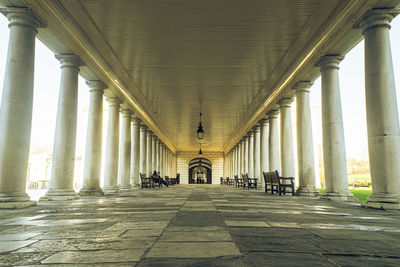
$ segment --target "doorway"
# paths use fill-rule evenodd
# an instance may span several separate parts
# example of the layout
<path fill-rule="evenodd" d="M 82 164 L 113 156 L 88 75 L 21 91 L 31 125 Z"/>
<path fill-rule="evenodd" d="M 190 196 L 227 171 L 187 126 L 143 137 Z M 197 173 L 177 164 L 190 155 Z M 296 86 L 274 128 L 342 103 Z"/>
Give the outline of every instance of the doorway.
<path fill-rule="evenodd" d="M 211 161 L 205 158 L 195 158 L 189 162 L 189 184 L 211 184 L 212 182 L 212 165 Z"/>

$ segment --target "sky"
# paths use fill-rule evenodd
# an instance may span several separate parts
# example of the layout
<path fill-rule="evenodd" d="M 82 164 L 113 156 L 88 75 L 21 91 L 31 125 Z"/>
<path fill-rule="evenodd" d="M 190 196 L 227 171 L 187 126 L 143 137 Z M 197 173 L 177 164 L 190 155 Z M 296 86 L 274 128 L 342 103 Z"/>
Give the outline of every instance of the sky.
<path fill-rule="evenodd" d="M 368 159 L 364 82 L 364 45 L 362 41 L 351 51 L 345 57 L 340 66 L 339 75 L 341 91 L 342 107 L 345 135 L 347 158 Z M 59 62 L 55 58 L 53 53 L 37 39 L 36 48 L 33 115 L 31 141 L 31 148 L 36 146 L 51 148 L 53 143 L 56 120 L 59 84 L 61 71 Z M 86 135 L 87 113 L 89 102 L 89 89 L 83 78 L 79 77 L 78 118 L 77 141 L 77 157 L 83 158 Z M 317 79 L 311 89 L 310 95 L 313 113 L 313 124 L 314 142 L 318 147 L 322 142 L 320 79 Z M 400 80 L 400 49 L 393 49 L 393 47 L 400 47 L 400 19 L 395 18 L 392 23 L 392 28 L 390 32 L 394 69 L 397 87 L 397 95 L 399 94 Z M 0 16 L 0 98 L 2 92 L 9 33 L 8 22 L 4 16 Z M 107 115 L 104 114 L 106 123 Z M 295 127 L 293 135 L 295 138 Z"/>

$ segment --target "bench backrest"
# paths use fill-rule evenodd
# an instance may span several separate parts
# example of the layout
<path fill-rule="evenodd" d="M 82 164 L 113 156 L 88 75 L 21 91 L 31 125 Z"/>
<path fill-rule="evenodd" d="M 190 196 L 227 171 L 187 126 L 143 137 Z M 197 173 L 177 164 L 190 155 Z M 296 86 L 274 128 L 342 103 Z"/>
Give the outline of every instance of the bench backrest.
<path fill-rule="evenodd" d="M 246 185 L 248 182 L 248 174 L 246 173 L 242 175 L 243 177 L 243 181 Z"/>
<path fill-rule="evenodd" d="M 274 172 L 263 172 L 264 180 L 266 184 L 279 184 L 279 176 L 277 171 L 272 171 Z"/>

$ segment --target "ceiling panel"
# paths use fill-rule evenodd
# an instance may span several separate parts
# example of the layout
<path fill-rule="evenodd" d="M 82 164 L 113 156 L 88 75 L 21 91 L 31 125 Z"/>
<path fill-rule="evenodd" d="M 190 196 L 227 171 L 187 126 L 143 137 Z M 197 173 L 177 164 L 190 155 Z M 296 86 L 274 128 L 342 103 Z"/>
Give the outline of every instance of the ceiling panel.
<path fill-rule="evenodd" d="M 203 117 L 206 140 L 205 150 L 220 151 L 224 144 L 260 91 L 268 78 L 287 51 L 300 35 L 304 26 L 321 3 L 321 0 L 302 1 L 298 0 L 275 1 L 255 0 L 240 1 L 190 0 L 148 0 L 144 1 L 120 0 L 108 1 L 80 0 L 82 7 L 107 41 L 131 77 L 131 86 L 137 86 L 148 101 L 154 114 L 177 146 L 177 150 L 198 150 L 195 133 L 198 125 L 199 111 L 203 112 Z"/>

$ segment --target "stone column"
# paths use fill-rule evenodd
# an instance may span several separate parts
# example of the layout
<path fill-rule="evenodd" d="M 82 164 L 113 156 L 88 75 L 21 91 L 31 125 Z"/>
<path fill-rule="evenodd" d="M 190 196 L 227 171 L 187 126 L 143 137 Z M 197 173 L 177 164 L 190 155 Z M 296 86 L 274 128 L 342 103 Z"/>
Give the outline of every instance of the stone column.
<path fill-rule="evenodd" d="M 280 133 L 281 149 L 281 175 L 284 177 L 295 177 L 295 165 L 293 145 L 292 125 L 291 114 L 291 104 L 294 99 L 292 98 L 284 98 L 279 102 L 280 108 L 280 118 L 281 122 L 280 125 L 281 129 Z"/>
<path fill-rule="evenodd" d="M 148 129 L 147 131 L 146 138 L 146 144 L 147 142 L 146 151 L 146 174 L 149 178 L 151 176 L 153 172 L 152 167 L 152 143 L 153 135 L 152 131 Z"/>
<path fill-rule="evenodd" d="M 61 80 L 59 94 L 57 116 L 54 142 L 53 149 L 51 177 L 50 187 L 45 196 L 40 200 L 70 200 L 80 198 L 73 188 L 74 169 L 75 157 L 77 120 L 78 88 L 78 80 L 79 68 L 82 64 L 78 56 L 71 54 L 64 54 L 55 56 L 61 62 Z"/>
<path fill-rule="evenodd" d="M 319 63 L 321 74 L 322 125 L 323 139 L 323 147 L 324 165 L 326 189 L 321 198 L 325 199 L 341 201 L 357 201 L 348 189 L 348 184 L 345 143 L 340 94 L 339 79 L 338 74 L 339 64 L 343 57 L 337 56 L 323 56 Z"/>
<path fill-rule="evenodd" d="M 141 174 L 145 174 L 147 176 L 146 170 L 147 172 L 147 166 L 146 162 L 147 158 L 147 126 L 143 124 L 140 124 L 140 166 L 139 170 Z"/>
<path fill-rule="evenodd" d="M 154 134 L 153 133 L 152 140 L 152 147 L 151 145 L 152 153 L 152 164 L 151 166 L 152 172 L 155 171 L 157 171 L 156 164 L 156 147 L 157 139 L 158 139 L 156 135 Z"/>
<path fill-rule="evenodd" d="M 238 167 L 237 155 L 238 151 L 237 146 L 234 146 L 233 151 L 234 151 L 233 155 L 234 165 L 233 176 L 236 175 L 237 175 L 237 165 Z"/>
<path fill-rule="evenodd" d="M 296 116 L 297 124 L 297 141 L 298 163 L 298 171 L 299 183 L 298 194 L 304 196 L 315 196 L 319 194 L 318 190 L 316 189 L 315 172 L 312 129 L 311 114 L 309 95 L 312 83 L 308 81 L 302 81 L 297 83 L 295 87 L 296 93 L 296 106 L 297 112 Z"/>
<path fill-rule="evenodd" d="M 140 161 L 140 122 L 141 122 L 139 118 L 132 117 L 132 130 L 131 157 L 130 180 L 131 186 L 135 188 L 139 188 L 139 183 Z"/>
<path fill-rule="evenodd" d="M 241 178 L 241 175 L 246 173 L 246 169 L 245 164 L 246 166 L 245 155 L 245 137 L 243 137 L 240 142 L 241 150 L 241 174 L 239 175 Z"/>
<path fill-rule="evenodd" d="M 372 193 L 369 197 L 366 203 L 361 203 L 367 207 L 390 209 L 400 209 L 400 136 L 399 121 L 393 68 L 389 35 L 390 23 L 393 17 L 387 10 L 376 10 L 367 15 L 360 25 L 363 30 L 365 41 L 365 78 L 367 125 L 369 156 L 372 185 Z"/>
<path fill-rule="evenodd" d="M 163 178 L 164 176 L 164 162 L 163 164 L 164 158 L 164 143 L 163 145 L 162 141 L 160 141 L 160 173 Z"/>
<path fill-rule="evenodd" d="M 6 16 L 10 22 L 9 25 L 10 32 L 7 58 L 0 113 L 0 208 L 21 208 L 35 205 L 35 202 L 29 200 L 29 196 L 25 193 L 29 154 L 32 116 L 35 43 L 36 28 L 42 25 L 38 18 L 28 8 L 0 8 L 0 12 Z"/>
<path fill-rule="evenodd" d="M 278 117 L 279 111 L 274 109 L 269 112 L 268 111 L 269 123 L 269 156 L 268 154 L 269 160 L 269 171 L 273 171 L 277 170 L 280 175 L 280 163 L 279 142 L 279 126 Z"/>
<path fill-rule="evenodd" d="M 161 143 L 161 140 L 159 139 L 157 139 L 156 146 L 156 170 L 161 173 L 160 162 L 161 155 L 160 153 L 161 145 L 160 147 Z"/>
<path fill-rule="evenodd" d="M 110 97 L 106 98 L 109 104 L 109 110 L 107 132 L 106 154 L 105 163 L 104 186 L 104 194 L 113 194 L 119 192 L 118 181 L 118 173 L 119 151 L 119 128 L 120 130 L 119 121 L 119 114 L 120 106 L 121 102 L 119 98 L 115 97 Z"/>
<path fill-rule="evenodd" d="M 260 168 L 261 182 L 260 184 L 262 188 L 264 187 L 265 183 L 262 172 L 268 172 L 269 170 L 269 137 L 268 135 L 269 131 L 268 116 L 265 116 L 264 118 L 260 120 L 260 163 L 261 167 Z"/>
<path fill-rule="evenodd" d="M 258 123 L 254 128 L 254 177 L 259 179 L 259 182 L 261 182 L 260 179 L 263 179 L 261 174 L 260 165 L 260 126 Z"/>
<path fill-rule="evenodd" d="M 108 87 L 101 81 L 96 80 L 88 81 L 86 82 L 90 89 L 90 95 L 89 114 L 86 141 L 85 158 L 83 182 L 83 186 L 80 192 L 80 196 L 95 195 L 102 195 L 104 194 L 100 186 L 100 180 L 102 148 L 103 117 L 103 90 Z"/>
<path fill-rule="evenodd" d="M 131 153 L 131 118 L 132 112 L 127 109 L 122 109 L 121 112 L 122 117 L 121 122 L 120 146 L 119 163 L 118 175 L 119 189 L 121 191 L 128 191 L 131 189 L 130 180 L 130 167 L 131 157 L 130 159 Z"/>
<path fill-rule="evenodd" d="M 237 150 L 236 157 L 236 163 L 237 161 L 236 167 L 236 171 L 235 169 L 236 175 L 238 175 L 240 178 L 241 166 L 240 149 L 240 147 L 239 142 L 235 145 L 236 147 L 236 152 Z"/>
<path fill-rule="evenodd" d="M 248 131 L 249 140 L 248 145 L 248 174 L 250 178 L 254 178 L 254 132 L 252 129 L 249 133 Z"/>
<path fill-rule="evenodd" d="M 247 134 L 244 138 L 244 173 L 249 173 L 249 137 Z"/>

